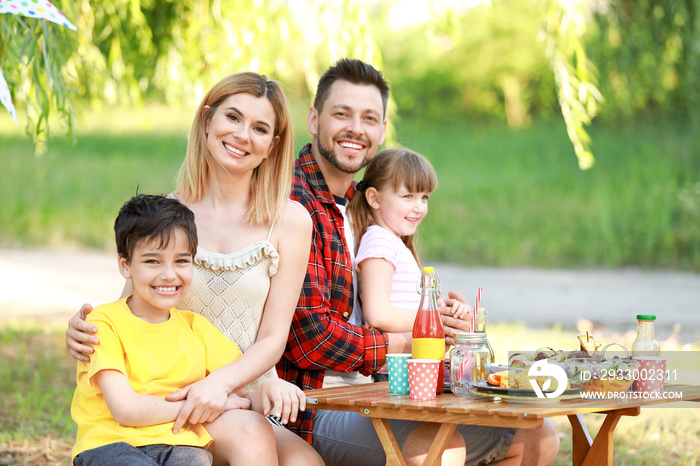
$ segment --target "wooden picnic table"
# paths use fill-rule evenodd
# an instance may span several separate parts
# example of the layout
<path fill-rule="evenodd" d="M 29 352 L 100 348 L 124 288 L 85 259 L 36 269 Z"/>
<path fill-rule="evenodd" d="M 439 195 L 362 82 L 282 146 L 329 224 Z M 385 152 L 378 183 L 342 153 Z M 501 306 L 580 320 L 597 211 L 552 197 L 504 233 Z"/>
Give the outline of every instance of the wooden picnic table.
<path fill-rule="evenodd" d="M 408 395 L 390 394 L 388 382 L 382 382 L 306 391 L 308 408 L 358 412 L 363 416 L 371 418 L 387 457 L 387 465 L 405 465 L 404 459 L 388 423 L 388 419 L 398 419 L 440 423 L 441 425 L 430 449 L 424 464 L 439 465 L 441 456 L 457 425 L 462 424 L 531 429 L 541 427 L 544 417 L 567 416 L 572 426 L 572 465 L 613 465 L 613 433 L 621 417 L 639 415 L 641 407 L 679 401 L 700 401 L 700 386 L 667 384 L 664 392 L 676 394 L 682 393 L 682 398 L 598 399 L 529 399 L 473 395 L 461 396 L 450 393 L 439 394 L 434 401 L 411 401 Z M 607 415 L 595 439 L 591 438 L 581 416 L 587 413 L 598 413 Z"/>

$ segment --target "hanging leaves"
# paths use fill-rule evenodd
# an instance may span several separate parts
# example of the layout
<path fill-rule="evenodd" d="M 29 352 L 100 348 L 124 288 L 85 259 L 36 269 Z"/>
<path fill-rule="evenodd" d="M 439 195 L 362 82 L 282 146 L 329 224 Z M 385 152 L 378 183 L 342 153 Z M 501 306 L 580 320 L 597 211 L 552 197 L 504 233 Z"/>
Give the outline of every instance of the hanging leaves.
<path fill-rule="evenodd" d="M 52 131 L 50 117 L 52 113 L 58 113 L 58 121 L 71 135 L 74 122 L 75 78 L 69 74 L 63 65 L 77 47 L 75 32 L 54 20 L 39 19 L 24 16 L 8 14 L 0 14 L 0 65 L 9 89 L 14 96 L 15 107 L 24 109 L 26 113 L 26 130 L 35 143 L 35 151 L 38 155 L 44 152 Z"/>
<path fill-rule="evenodd" d="M 584 170 L 592 167 L 594 160 L 590 147 L 590 138 L 585 129 L 585 125 L 589 125 L 598 111 L 598 104 L 604 100 L 597 87 L 594 65 L 587 59 L 583 39 L 588 22 L 586 7 L 588 3 L 583 0 L 550 0 L 545 23 L 547 42 L 546 52 L 557 84 L 557 94 L 561 110 L 580 168 Z"/>

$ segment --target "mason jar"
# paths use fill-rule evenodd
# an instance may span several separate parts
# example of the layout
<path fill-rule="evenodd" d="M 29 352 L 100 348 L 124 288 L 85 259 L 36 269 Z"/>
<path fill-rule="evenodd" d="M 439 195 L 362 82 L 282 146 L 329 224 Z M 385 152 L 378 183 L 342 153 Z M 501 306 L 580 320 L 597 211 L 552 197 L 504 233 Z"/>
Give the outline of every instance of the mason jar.
<path fill-rule="evenodd" d="M 485 382 L 490 368 L 490 352 L 486 344 L 487 337 L 485 333 L 467 333 L 461 332 L 456 334 L 455 339 L 455 343 L 450 352 L 450 380 L 452 392 L 458 395 L 467 395 L 474 392 L 473 384 Z"/>

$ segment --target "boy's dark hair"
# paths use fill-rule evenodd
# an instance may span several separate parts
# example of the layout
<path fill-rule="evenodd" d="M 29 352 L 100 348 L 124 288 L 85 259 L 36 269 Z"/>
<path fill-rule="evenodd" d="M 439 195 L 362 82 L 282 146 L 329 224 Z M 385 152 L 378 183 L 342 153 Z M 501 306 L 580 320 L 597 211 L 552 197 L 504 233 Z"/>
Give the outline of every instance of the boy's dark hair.
<path fill-rule="evenodd" d="M 189 247 L 188 251 L 194 256 L 197 248 L 197 233 L 193 212 L 178 200 L 160 195 L 139 194 L 122 205 L 114 224 L 115 237 L 118 255 L 130 262 L 135 248 L 142 241 L 153 241 L 159 239 L 159 248 L 166 248 L 175 231 L 181 230 L 186 236 Z"/>
<path fill-rule="evenodd" d="M 314 102 L 314 106 L 320 114 L 324 104 L 328 97 L 332 84 L 338 80 L 343 80 L 358 85 L 368 85 L 375 86 L 380 92 L 382 98 L 384 114 L 385 116 L 390 91 L 388 84 L 382 73 L 372 66 L 357 59 L 351 59 L 345 58 L 338 61 L 323 74 L 318 83 Z"/>

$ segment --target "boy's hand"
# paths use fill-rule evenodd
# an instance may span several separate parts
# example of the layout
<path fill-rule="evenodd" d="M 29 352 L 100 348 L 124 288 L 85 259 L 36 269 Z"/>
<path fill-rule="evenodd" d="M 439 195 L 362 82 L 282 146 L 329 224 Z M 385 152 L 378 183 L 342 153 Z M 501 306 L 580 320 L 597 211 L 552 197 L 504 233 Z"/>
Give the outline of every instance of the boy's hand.
<path fill-rule="evenodd" d="M 88 355 L 94 353 L 93 345 L 99 344 L 99 340 L 94 336 L 97 332 L 97 328 L 93 325 L 86 322 L 86 317 L 94 308 L 89 304 L 84 304 L 78 313 L 69 320 L 69 325 L 66 331 L 66 348 L 72 358 L 89 363 L 90 359 Z"/>
<path fill-rule="evenodd" d="M 262 397 L 263 411 L 263 415 L 267 415 L 272 413 L 275 417 L 280 418 L 283 424 L 292 423 L 296 422 L 298 411 L 305 411 L 306 403 L 306 398 L 304 392 L 296 386 L 279 378 L 273 377 L 264 380 L 260 388 Z"/>

